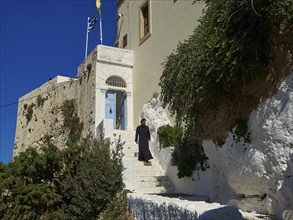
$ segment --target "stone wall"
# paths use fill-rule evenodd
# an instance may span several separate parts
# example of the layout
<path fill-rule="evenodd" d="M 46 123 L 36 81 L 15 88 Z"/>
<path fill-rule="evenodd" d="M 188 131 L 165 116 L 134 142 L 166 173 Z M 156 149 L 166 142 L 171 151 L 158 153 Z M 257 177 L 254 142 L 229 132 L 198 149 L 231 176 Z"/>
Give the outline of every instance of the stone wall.
<path fill-rule="evenodd" d="M 44 143 L 40 140 L 47 134 L 51 139 L 52 143 L 60 147 L 64 146 L 67 140 L 64 134 L 62 113 L 60 108 L 65 100 L 70 99 L 75 99 L 76 97 L 78 83 L 76 79 L 65 77 L 57 76 L 31 92 L 27 94 L 19 99 L 17 121 L 13 155 L 14 157 L 30 146 L 38 148 L 37 147 Z"/>
<path fill-rule="evenodd" d="M 77 113 L 83 125 L 82 137 L 84 137 L 91 132 L 94 133 L 95 127 L 95 93 L 96 85 L 95 80 L 96 53 L 96 49 L 94 49 L 84 62 L 78 67 L 78 79 L 60 76 L 58 76 L 45 83 L 36 89 L 25 95 L 19 99 L 16 132 L 14 146 L 13 156 L 17 155 L 21 152 L 26 150 L 30 146 L 37 148 L 43 144 L 42 138 L 46 135 L 50 138 L 51 142 L 60 148 L 65 147 L 68 139 L 68 135 L 69 131 L 64 128 L 64 119 L 62 114 L 61 107 L 66 100 L 74 99 L 75 101 Z M 32 110 L 32 117 L 29 121 L 27 118 L 28 112 Z M 38 105 L 38 99 L 44 103 Z"/>
<path fill-rule="evenodd" d="M 96 47 L 87 58 L 78 68 L 78 91 L 76 99 L 77 99 L 78 114 L 84 126 L 84 134 L 92 133 L 95 134 L 95 114 L 96 110 L 95 106 L 96 90 L 96 67 L 97 51 Z"/>

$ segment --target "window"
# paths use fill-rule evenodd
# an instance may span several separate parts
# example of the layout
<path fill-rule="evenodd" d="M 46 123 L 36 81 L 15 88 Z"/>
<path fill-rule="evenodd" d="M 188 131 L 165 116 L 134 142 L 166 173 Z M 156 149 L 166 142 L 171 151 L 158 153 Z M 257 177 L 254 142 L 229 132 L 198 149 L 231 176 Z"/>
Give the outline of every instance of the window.
<path fill-rule="evenodd" d="M 147 4 L 146 6 L 141 9 L 142 13 L 143 25 L 142 23 L 143 27 L 143 35 L 146 35 L 149 31 L 149 9 Z"/>
<path fill-rule="evenodd" d="M 125 82 L 122 78 L 116 76 L 112 76 L 110 77 L 106 80 L 106 84 L 110 86 L 119 87 L 124 87 L 124 88 L 126 87 L 126 83 Z"/>
<path fill-rule="evenodd" d="M 127 45 L 127 33 L 123 38 L 123 47 L 124 49 Z"/>
<path fill-rule="evenodd" d="M 140 44 L 144 42 L 148 37 L 149 39 L 150 33 L 150 13 L 149 0 L 147 0 L 140 8 L 140 40 Z"/>

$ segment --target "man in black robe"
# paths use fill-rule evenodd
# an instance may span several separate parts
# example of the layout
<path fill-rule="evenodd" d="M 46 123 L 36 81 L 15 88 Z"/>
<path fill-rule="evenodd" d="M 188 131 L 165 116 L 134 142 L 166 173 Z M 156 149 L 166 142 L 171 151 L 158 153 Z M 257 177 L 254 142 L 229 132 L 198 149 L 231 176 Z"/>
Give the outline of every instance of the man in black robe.
<path fill-rule="evenodd" d="M 149 127 L 145 125 L 146 121 L 147 120 L 143 118 L 142 120 L 141 118 L 141 125 L 138 126 L 136 130 L 135 138 L 135 142 L 137 143 L 139 147 L 139 151 L 138 160 L 140 161 L 144 161 L 149 162 L 150 159 L 153 159 L 152 155 L 149 149 L 150 134 Z"/>

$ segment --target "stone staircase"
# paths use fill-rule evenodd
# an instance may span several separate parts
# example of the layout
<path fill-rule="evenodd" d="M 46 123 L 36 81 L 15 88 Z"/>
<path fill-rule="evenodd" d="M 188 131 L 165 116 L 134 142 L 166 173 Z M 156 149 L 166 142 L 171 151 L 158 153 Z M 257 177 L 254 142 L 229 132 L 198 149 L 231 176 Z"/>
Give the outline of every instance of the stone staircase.
<path fill-rule="evenodd" d="M 151 164 L 146 163 L 138 160 L 138 145 L 134 142 L 135 136 L 135 131 L 130 131 L 114 130 L 114 132 L 117 136 L 121 135 L 121 141 L 125 143 L 122 150 L 123 155 L 122 160 L 125 169 L 123 173 L 123 179 L 127 189 L 137 193 L 157 194 L 166 193 L 170 193 L 174 192 L 174 188 L 169 178 L 162 173 L 161 167 L 159 163 L 155 158 L 151 160 Z"/>

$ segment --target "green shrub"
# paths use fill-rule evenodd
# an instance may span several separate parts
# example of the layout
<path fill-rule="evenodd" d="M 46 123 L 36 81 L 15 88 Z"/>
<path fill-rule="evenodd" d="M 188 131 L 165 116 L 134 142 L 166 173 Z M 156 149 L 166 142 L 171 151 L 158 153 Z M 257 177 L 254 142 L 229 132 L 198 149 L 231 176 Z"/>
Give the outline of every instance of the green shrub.
<path fill-rule="evenodd" d="M 178 173 L 177 174 L 178 178 L 189 177 L 191 177 L 193 173 L 195 170 L 199 170 L 203 171 L 207 168 L 210 168 L 209 167 L 206 162 L 208 159 L 205 154 L 203 148 L 200 144 L 198 144 L 195 138 L 194 133 L 189 130 L 185 133 L 185 134 L 180 143 L 178 148 L 176 148 L 173 154 L 173 157 L 176 163 L 178 169 Z"/>
<path fill-rule="evenodd" d="M 166 125 L 159 128 L 157 133 L 159 138 L 160 144 L 160 148 L 165 148 L 171 146 L 176 147 L 174 152 L 172 156 L 177 166 L 178 170 L 177 174 L 178 178 L 187 177 L 191 177 L 195 170 L 199 170 L 203 171 L 208 167 L 206 163 L 207 159 L 208 159 L 205 154 L 202 146 L 196 141 L 192 127 L 190 126 L 184 131 L 182 126 L 176 125 L 173 127 L 169 125 Z"/>
<path fill-rule="evenodd" d="M 128 213 L 127 206 L 127 193 L 129 192 L 124 190 L 116 195 L 117 196 L 113 197 L 110 203 L 108 203 L 106 210 L 102 213 L 101 218 L 101 219 L 106 220 L 134 220 L 134 216 Z"/>
<path fill-rule="evenodd" d="M 28 106 L 27 111 L 27 113 L 25 115 L 27 120 L 27 124 L 31 121 L 33 114 L 33 108 L 35 105 L 36 104 L 32 103 Z"/>
<path fill-rule="evenodd" d="M 160 144 L 160 148 L 164 148 L 172 146 L 175 147 L 179 146 L 180 142 L 182 138 L 183 133 L 183 129 L 180 125 L 170 126 L 169 124 L 160 127 L 157 132 L 159 138 Z"/>
<path fill-rule="evenodd" d="M 249 112 L 262 100 L 264 94 L 259 91 L 250 91 L 250 95 L 243 91 L 257 79 L 261 80 L 271 88 L 274 84 L 268 82 L 266 75 L 277 81 L 283 78 L 283 74 L 288 74 L 287 68 L 277 69 L 273 67 L 280 64 L 280 60 L 292 55 L 290 48 L 292 42 L 287 39 L 292 39 L 293 9 L 293 0 L 268 1 L 228 0 L 224 1 L 214 0 L 208 0 L 203 15 L 200 19 L 200 23 L 195 29 L 193 34 L 183 42 L 179 43 L 177 49 L 166 58 L 159 85 L 161 89 L 161 96 L 164 106 L 169 108 L 171 114 L 175 116 L 178 123 L 187 124 L 191 122 L 198 128 L 197 137 L 204 138 L 211 135 L 206 130 L 210 129 L 202 119 L 209 119 L 217 124 L 218 114 L 229 115 L 229 106 L 235 103 L 250 110 L 235 112 L 236 117 L 231 117 L 229 122 L 225 121 L 217 126 L 220 130 L 224 123 L 235 124 L 237 117 L 248 116 Z M 283 62 L 282 66 L 292 67 L 290 59 Z M 269 89 L 262 87 L 263 92 L 270 93 Z M 239 104 L 239 97 L 244 101 Z M 227 134 L 223 130 L 221 134 Z M 212 132 L 217 132 L 215 128 Z"/>
<path fill-rule="evenodd" d="M 45 145 L 38 151 L 32 147 L 23 152 L 7 165 L 0 164 L 0 219 L 49 219 L 72 220 L 76 219 L 96 220 L 111 201 L 115 203 L 116 196 L 121 192 L 124 187 L 122 176 L 122 171 L 123 167 L 120 160 L 111 159 L 110 155 L 109 146 L 90 137 L 88 137 L 79 144 L 71 143 L 65 148 L 61 150 L 54 146 L 47 138 Z M 125 203 L 120 202 L 117 206 L 121 210 L 126 209 Z"/>

